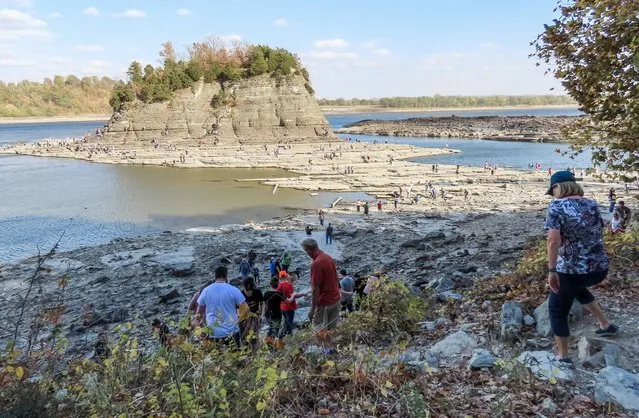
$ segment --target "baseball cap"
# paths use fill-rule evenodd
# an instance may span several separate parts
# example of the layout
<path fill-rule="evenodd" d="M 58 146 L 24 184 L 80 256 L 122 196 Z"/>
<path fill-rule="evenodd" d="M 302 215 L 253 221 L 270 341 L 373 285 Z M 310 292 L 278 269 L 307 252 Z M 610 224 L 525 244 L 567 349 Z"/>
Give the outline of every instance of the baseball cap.
<path fill-rule="evenodd" d="M 279 273 L 279 277 L 280 279 L 288 277 L 288 275 L 286 271 L 280 271 Z"/>
<path fill-rule="evenodd" d="M 550 184 L 549 188 L 545 194 L 553 196 L 553 189 L 557 184 L 565 182 L 574 181 L 576 180 L 572 172 L 568 171 L 557 171 L 551 176 L 550 180 Z"/>

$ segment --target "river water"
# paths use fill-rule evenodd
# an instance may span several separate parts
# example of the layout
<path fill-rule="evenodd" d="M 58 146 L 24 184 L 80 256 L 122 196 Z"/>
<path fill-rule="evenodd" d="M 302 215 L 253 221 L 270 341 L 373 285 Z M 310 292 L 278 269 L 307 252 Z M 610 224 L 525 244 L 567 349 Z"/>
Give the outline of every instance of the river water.
<path fill-rule="evenodd" d="M 64 234 L 60 242 L 60 249 L 65 250 L 108 242 L 114 238 L 136 236 L 167 230 L 175 231 L 198 227 L 267 220 L 301 210 L 329 205 L 337 196 L 353 199 L 361 198 L 362 194 L 324 193 L 312 197 L 306 192 L 280 188 L 274 196 L 270 187 L 253 183 L 237 182 L 233 180 L 291 175 L 282 170 L 264 169 L 182 169 L 163 167 L 103 165 L 82 161 L 22 156 L 0 156 L 0 263 L 15 260 L 46 251 Z M 504 166 L 526 168 L 528 163 L 539 161 L 557 168 L 587 166 L 587 157 L 583 156 L 575 163 L 553 152 L 556 145 L 450 139 L 419 139 L 357 136 L 362 141 L 372 141 L 378 139 L 429 147 L 441 147 L 445 144 L 465 152 L 451 156 L 420 159 L 425 163 L 481 165 L 486 161 Z M 22 141 L 29 142 L 49 138 L 63 138 L 78 137 L 101 126 L 104 122 L 58 122 L 48 123 L 0 125 L 0 146 Z M 382 113 L 326 115 L 334 128 L 362 119 L 399 119 L 408 117 L 449 115 L 468 116 L 487 114 L 512 115 L 530 114 L 539 115 L 577 114 L 574 109 L 516 109 L 518 110 L 403 113 Z"/>

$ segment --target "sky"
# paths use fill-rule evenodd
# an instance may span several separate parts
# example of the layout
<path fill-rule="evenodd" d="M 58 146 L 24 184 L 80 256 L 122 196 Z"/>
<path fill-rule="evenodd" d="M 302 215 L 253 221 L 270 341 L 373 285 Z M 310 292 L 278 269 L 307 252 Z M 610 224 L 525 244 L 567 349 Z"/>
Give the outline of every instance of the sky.
<path fill-rule="evenodd" d="M 163 42 L 172 41 L 179 53 L 192 43 L 213 35 L 230 42 L 234 40 L 285 48 L 299 55 L 309 70 L 317 98 L 370 98 L 396 96 L 449 95 L 486 95 L 563 94 L 560 84 L 543 70 L 529 54 L 534 50 L 530 43 L 553 18 L 556 0 L 385 0 L 152 0 L 0 0 L 0 81 L 40 80 L 56 74 L 124 78 L 127 65 L 134 60 L 155 65 L 160 63 L 158 52 Z"/>

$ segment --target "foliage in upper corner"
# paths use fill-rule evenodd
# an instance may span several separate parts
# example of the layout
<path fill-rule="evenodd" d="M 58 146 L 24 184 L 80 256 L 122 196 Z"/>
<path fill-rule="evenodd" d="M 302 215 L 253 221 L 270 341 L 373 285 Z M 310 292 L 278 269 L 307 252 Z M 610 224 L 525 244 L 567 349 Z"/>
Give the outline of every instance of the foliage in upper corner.
<path fill-rule="evenodd" d="M 568 93 L 576 100 L 580 107 L 589 117 L 563 132 L 571 140 L 577 151 L 593 147 L 593 163 L 599 166 L 605 164 L 613 175 L 627 182 L 639 180 L 639 91 L 637 84 L 639 77 L 639 2 L 612 0 L 571 0 L 556 8 L 559 15 L 533 43 L 536 49 L 534 54 L 562 84 Z"/>
<path fill-rule="evenodd" d="M 160 54 L 164 64 L 156 68 L 149 64 L 143 69 L 139 62 L 133 61 L 127 70 L 128 82 L 114 87 L 110 102 L 114 110 L 118 110 L 124 103 L 137 99 L 146 103 L 156 102 L 168 100 L 174 91 L 192 86 L 194 82 L 202 80 L 207 83 L 235 81 L 264 74 L 282 77 L 297 73 L 301 74 L 306 80 L 306 89 L 312 93 L 308 71 L 304 68 L 296 55 L 282 48 L 273 48 L 263 45 L 247 45 L 237 42 L 229 46 L 217 37 L 209 37 L 202 41 L 194 43 L 187 50 L 187 58 L 179 60 L 171 42 L 164 43 Z"/>

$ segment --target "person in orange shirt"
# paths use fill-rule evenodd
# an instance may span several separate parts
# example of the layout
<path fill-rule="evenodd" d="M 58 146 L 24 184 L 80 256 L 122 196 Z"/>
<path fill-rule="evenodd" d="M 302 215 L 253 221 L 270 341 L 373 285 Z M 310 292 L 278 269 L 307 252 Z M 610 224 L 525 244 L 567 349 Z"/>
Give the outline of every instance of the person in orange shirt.
<path fill-rule="evenodd" d="M 276 291 L 280 293 L 284 299 L 280 304 L 280 308 L 282 312 L 283 322 L 283 326 L 281 332 L 281 338 L 292 333 L 295 314 L 297 307 L 296 299 L 298 298 L 307 296 L 307 293 L 295 293 L 294 288 L 294 283 L 297 278 L 297 274 L 293 272 L 289 273 L 281 271 L 279 275 L 280 281 Z"/>

